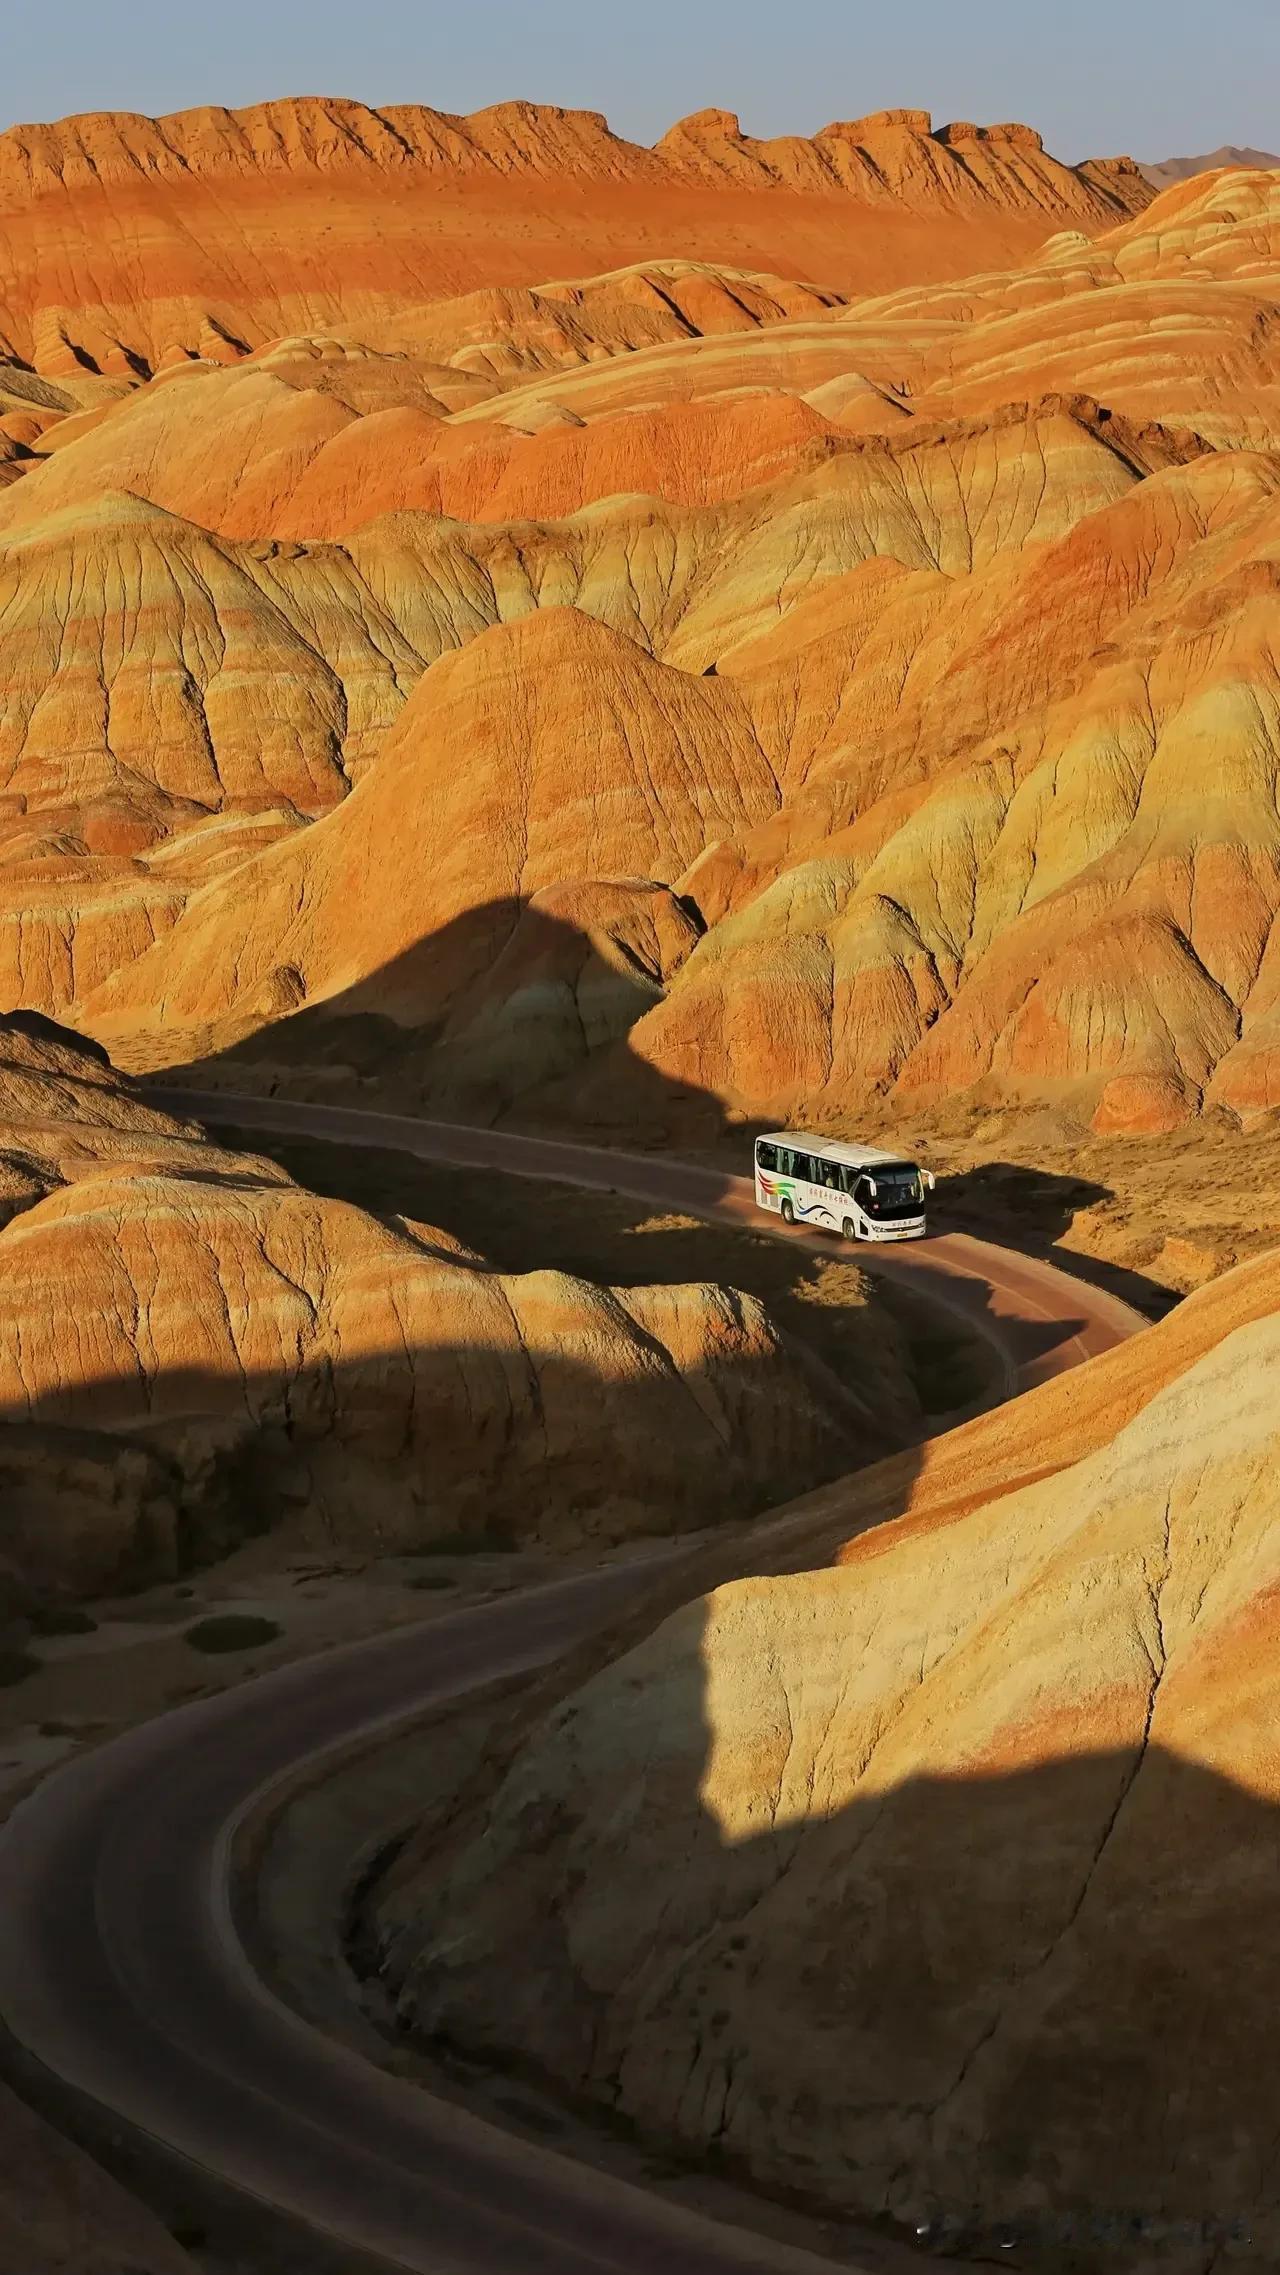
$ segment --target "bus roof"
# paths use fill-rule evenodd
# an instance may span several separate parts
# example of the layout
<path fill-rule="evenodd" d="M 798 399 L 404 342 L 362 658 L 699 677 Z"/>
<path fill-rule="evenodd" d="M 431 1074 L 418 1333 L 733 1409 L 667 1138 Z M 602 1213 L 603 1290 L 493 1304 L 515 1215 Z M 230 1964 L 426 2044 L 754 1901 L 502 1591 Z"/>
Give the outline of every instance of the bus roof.
<path fill-rule="evenodd" d="M 801 1131 L 777 1131 L 761 1134 L 757 1142 L 790 1146 L 848 1166 L 871 1167 L 892 1164 L 910 1165 L 909 1157 L 887 1150 L 836 1139 L 817 1137 Z"/>

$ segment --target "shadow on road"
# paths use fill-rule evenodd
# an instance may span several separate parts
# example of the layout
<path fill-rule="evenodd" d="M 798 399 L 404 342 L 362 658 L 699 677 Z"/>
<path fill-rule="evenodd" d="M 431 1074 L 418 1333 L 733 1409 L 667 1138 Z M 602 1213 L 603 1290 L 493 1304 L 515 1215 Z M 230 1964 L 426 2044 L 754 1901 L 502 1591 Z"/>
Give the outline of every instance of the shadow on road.
<path fill-rule="evenodd" d="M 963 1230 L 1040 1257 L 1125 1302 L 1150 1319 L 1165 1316 L 1180 1300 L 1179 1295 L 1138 1271 L 1062 1244 L 1078 1213 L 1114 1198 L 1109 1188 L 1097 1182 L 997 1160 L 940 1179 L 935 1203 L 938 1228 Z"/>

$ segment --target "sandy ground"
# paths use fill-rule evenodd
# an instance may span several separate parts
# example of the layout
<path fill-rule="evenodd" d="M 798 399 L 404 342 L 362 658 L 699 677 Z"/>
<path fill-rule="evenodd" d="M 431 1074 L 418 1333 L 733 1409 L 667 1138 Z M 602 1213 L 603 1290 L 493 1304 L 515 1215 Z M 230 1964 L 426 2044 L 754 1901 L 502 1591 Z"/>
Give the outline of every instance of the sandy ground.
<path fill-rule="evenodd" d="M 151 1715 L 328 1647 L 431 1617 L 603 1561 L 597 1548 L 560 1556 L 539 1549 L 325 1561 L 292 1551 L 286 1532 L 276 1528 L 204 1572 L 123 1597 L 102 1599 L 83 1607 L 93 1626 L 88 1633 L 28 1636 L 20 1646 L 35 1670 L 0 1686 L 0 1814 L 7 1813 L 41 1776 L 80 1748 L 100 1743 Z M 272 1639 L 210 1654 L 188 1640 L 189 1631 L 206 1618 L 231 1613 L 269 1620 L 280 1632 Z M 659 1554 L 665 1543 L 656 1540 L 628 1544 L 605 1556 L 605 1563 Z"/>

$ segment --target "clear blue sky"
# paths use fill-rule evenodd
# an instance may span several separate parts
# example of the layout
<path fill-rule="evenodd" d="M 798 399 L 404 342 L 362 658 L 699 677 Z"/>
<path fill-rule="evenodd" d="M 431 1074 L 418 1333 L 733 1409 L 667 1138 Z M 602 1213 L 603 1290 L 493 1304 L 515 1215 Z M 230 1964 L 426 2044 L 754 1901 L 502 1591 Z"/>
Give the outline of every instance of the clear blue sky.
<path fill-rule="evenodd" d="M 1066 159 L 1127 152 L 1144 159 L 1198 153 L 1227 142 L 1280 147 L 1280 0 L 924 0 L 38 0 L 6 0 L 1 123 L 57 118 L 75 111 L 122 107 L 152 114 L 212 101 L 236 105 L 291 93 L 344 93 L 375 103 L 416 100 L 459 112 L 513 96 L 603 110 L 618 131 L 647 142 L 680 115 L 713 103 L 737 110 L 751 133 L 810 132 L 830 120 L 900 103 L 932 108 L 935 118 L 1023 119 L 1041 128 L 1051 149 Z"/>

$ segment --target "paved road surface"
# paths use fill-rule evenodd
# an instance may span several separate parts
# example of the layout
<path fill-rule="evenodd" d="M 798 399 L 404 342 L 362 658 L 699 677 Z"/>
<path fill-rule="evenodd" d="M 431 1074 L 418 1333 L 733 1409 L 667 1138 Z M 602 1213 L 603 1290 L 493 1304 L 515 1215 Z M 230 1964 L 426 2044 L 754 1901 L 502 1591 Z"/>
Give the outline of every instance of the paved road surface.
<path fill-rule="evenodd" d="M 415 2275 L 732 2275 L 818 2275 L 829 2262 L 682 2211 L 638 2189 L 513 2137 L 374 2068 L 287 2011 L 253 1973 L 233 1926 L 228 1860 L 235 1828 L 269 1785 L 351 1738 L 505 1673 L 550 1662 L 652 1583 L 653 1562 L 580 1576 L 304 1661 L 148 1723 L 49 1777 L 0 1832 L 6 1930 L 0 1941 L 0 2013 L 14 2036 L 56 2076 L 225 2181 Z M 953 1235 L 892 1252 L 859 1251 L 874 1268 L 895 1271 L 979 1321 L 1003 1358 L 1003 1389 L 1024 1385 L 1114 1343 L 1143 1323 L 1117 1302 L 1044 1266 Z M 200 1105 L 243 1124 L 401 1147 L 433 1159 L 489 1162 L 739 1221 L 749 1210 L 750 1185 L 700 1167 L 342 1110 L 220 1098 Z M 867 2270 L 908 2264 L 897 2248 L 868 2244 Z"/>
<path fill-rule="evenodd" d="M 830 1255 L 834 1238 L 789 1228 L 755 1206 L 753 1179 L 661 1155 L 632 1154 L 571 1143 L 345 1107 L 150 1087 L 147 1095 L 167 1110 L 250 1129 L 404 1151 L 423 1159 L 508 1172 L 624 1194 L 665 1208 L 731 1221 Z M 962 1319 L 989 1344 L 1000 1374 L 1000 1395 L 1009 1396 L 1122 1342 L 1146 1324 L 1139 1314 L 1113 1296 L 1044 1262 L 957 1232 L 897 1246 L 858 1245 L 858 1265 L 905 1285 Z"/>

